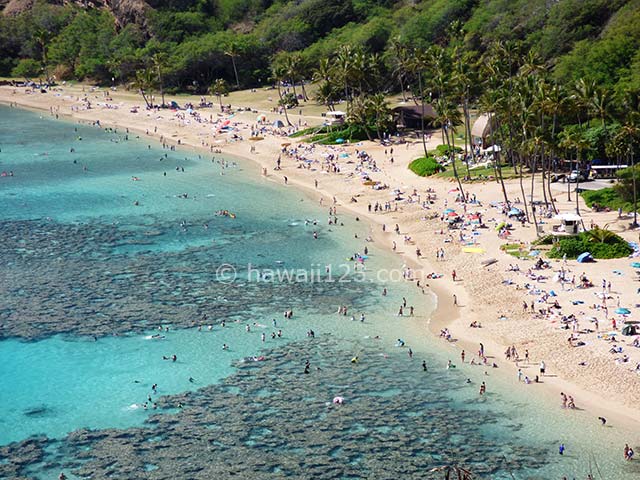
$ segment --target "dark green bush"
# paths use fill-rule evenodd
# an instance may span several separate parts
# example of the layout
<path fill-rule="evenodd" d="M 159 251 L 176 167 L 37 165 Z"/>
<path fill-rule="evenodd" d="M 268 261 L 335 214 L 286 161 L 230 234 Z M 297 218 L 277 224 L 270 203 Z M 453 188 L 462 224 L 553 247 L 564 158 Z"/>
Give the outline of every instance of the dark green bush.
<path fill-rule="evenodd" d="M 434 174 L 439 172 L 444 171 L 444 167 L 438 163 L 436 159 L 432 157 L 422 157 L 412 161 L 409 165 L 409 169 L 419 176 L 430 176 Z"/>
<path fill-rule="evenodd" d="M 368 138 L 363 127 L 355 125 L 350 125 L 340 129 L 317 134 L 310 138 L 310 142 L 317 142 L 324 145 L 332 144 L 336 144 L 338 139 L 342 139 L 346 142 L 347 141 L 351 142 L 356 141 L 367 140 Z"/>
<path fill-rule="evenodd" d="M 609 231 L 598 240 L 596 231 L 583 232 L 576 236 L 560 239 L 558 243 L 552 248 L 548 255 L 552 258 L 561 258 L 565 253 L 568 258 L 575 258 L 585 252 L 590 252 L 595 259 L 605 259 L 626 257 L 634 251 L 625 240 Z"/>

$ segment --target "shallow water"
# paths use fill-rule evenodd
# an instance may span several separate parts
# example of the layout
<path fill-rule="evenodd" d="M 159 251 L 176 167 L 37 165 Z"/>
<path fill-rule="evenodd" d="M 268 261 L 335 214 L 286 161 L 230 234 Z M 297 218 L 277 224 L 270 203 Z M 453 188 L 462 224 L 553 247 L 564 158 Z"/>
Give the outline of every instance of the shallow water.
<path fill-rule="evenodd" d="M 415 336 L 434 304 L 409 284 L 387 283 L 389 297 L 382 297 L 376 270 L 400 266 L 395 258 L 371 245 L 364 278 L 347 258 L 363 249 L 368 226 L 341 214 L 342 226 L 327 226 L 327 211 L 300 193 L 258 178 L 255 166 L 241 161 L 224 169 L 208 155 L 169 151 L 118 132 L 50 120 L 31 113 L 0 107 L 0 170 L 14 171 L 14 177 L 0 177 L 0 266 L 0 446 L 0 476 L 30 475 L 40 478 L 56 475 L 62 468 L 97 478 L 209 478 L 258 471 L 262 477 L 354 478 L 365 475 L 423 477 L 428 468 L 458 461 L 487 478 L 560 478 L 564 474 L 584 477 L 593 453 L 601 468 L 619 478 L 633 478 L 633 466 L 619 462 L 620 431 L 603 433 L 594 422 L 551 411 L 505 381 L 491 378 L 489 396 L 479 400 L 477 392 L 483 369 L 444 370 L 447 357 L 457 359 L 457 352 L 433 339 Z M 273 280 L 264 269 L 313 272 L 312 281 Z M 416 320 L 393 316 L 403 295 L 418 308 Z M 416 358 L 393 346 L 398 336 L 409 340 Z M 268 361 L 236 365 L 235 360 L 266 352 Z M 339 393 L 348 401 L 340 410 L 324 405 Z M 557 458 L 557 443 L 567 442 L 568 456 Z M 338 304 L 352 307 L 347 317 L 335 315 Z M 222 208 L 236 213 L 237 219 L 214 216 Z M 350 314 L 366 313 L 366 322 L 350 321 Z M 305 358 L 312 362 L 312 374 L 303 375 Z M 281 312 L 292 308 L 294 319 L 284 320 Z M 424 358 L 430 366 L 426 376 L 419 364 Z M 318 334 L 316 340 L 305 337 L 310 327 Z M 318 225 L 305 224 L 305 219 L 318 219 Z M 270 338 L 280 328 L 283 338 Z M 141 406 L 151 396 L 147 411 Z M 162 360 L 175 354 L 178 361 Z M 359 364 L 348 361 L 357 354 Z"/>

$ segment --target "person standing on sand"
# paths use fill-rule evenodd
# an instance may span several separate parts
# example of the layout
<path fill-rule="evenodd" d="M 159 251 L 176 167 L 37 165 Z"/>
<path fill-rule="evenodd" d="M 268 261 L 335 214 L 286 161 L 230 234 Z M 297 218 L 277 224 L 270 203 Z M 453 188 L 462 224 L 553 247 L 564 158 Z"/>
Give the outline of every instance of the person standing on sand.
<path fill-rule="evenodd" d="M 457 297 L 456 294 L 453 294 L 453 305 L 456 306 L 458 305 L 457 301 Z"/>
<path fill-rule="evenodd" d="M 452 273 L 452 280 L 455 282 L 457 278 L 457 275 L 455 270 L 453 270 Z"/>
<path fill-rule="evenodd" d="M 540 376 L 544 376 L 545 375 L 546 367 L 545 362 L 541 360 L 539 368 L 540 372 Z"/>

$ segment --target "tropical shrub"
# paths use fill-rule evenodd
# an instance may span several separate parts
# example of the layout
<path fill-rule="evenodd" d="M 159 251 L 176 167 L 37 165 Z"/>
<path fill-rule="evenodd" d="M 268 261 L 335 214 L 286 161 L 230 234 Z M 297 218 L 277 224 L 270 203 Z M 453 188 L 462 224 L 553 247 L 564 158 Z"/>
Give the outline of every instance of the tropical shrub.
<path fill-rule="evenodd" d="M 430 176 L 434 174 L 439 172 L 444 171 L 444 167 L 433 157 L 422 157 L 412 161 L 409 165 L 409 169 L 419 176 Z"/>
<path fill-rule="evenodd" d="M 596 228 L 589 231 L 579 233 L 579 235 L 560 239 L 547 255 L 552 258 L 560 258 L 565 255 L 569 258 L 575 258 L 585 252 L 590 252 L 595 259 L 605 259 L 626 257 L 631 254 L 633 250 L 626 241 L 614 233 L 605 229 Z"/>

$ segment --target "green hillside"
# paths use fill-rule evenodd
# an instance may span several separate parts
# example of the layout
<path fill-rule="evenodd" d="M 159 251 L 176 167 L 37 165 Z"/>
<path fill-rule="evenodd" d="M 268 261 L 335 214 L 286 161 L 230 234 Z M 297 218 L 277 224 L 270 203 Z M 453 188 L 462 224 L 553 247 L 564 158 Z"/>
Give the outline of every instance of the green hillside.
<path fill-rule="evenodd" d="M 31 9 L 29 1 L 10 0 L 0 20 L 0 75 L 23 75 L 44 67 L 59 79 L 85 79 L 105 84 L 130 80 L 143 68 L 160 64 L 168 90 L 193 90 L 204 92 L 216 78 L 223 78 L 232 86 L 258 86 L 270 82 L 273 60 L 283 60 L 287 52 L 300 52 L 296 75 L 309 79 L 322 58 L 331 57 L 342 45 L 361 46 L 366 52 L 383 55 L 383 74 L 389 78 L 384 90 L 398 90 L 399 86 L 388 74 L 393 70 L 393 40 L 406 46 L 424 48 L 434 44 L 449 46 L 454 43 L 470 54 L 469 61 L 477 60 L 494 41 L 522 40 L 524 51 L 535 50 L 562 82 L 582 78 L 620 90 L 640 84 L 640 0 L 431 0 L 417 1 L 369 0 L 159 0 L 95 1 L 87 9 L 79 3 L 37 1 Z"/>

